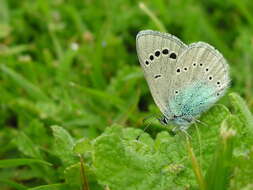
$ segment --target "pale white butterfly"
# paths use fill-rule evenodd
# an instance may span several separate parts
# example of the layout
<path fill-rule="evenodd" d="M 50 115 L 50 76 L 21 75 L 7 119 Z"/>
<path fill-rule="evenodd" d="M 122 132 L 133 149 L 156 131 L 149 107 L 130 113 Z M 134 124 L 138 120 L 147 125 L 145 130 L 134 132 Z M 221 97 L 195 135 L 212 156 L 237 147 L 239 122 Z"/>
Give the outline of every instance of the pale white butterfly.
<path fill-rule="evenodd" d="M 140 32 L 139 32 L 136 38 L 136 42 L 138 57 L 153 98 L 163 115 L 163 117 L 159 120 L 164 124 L 171 122 L 177 125 L 182 130 L 186 130 L 190 125 L 200 114 L 209 108 L 222 96 L 223 96 L 230 83 L 229 72 L 229 68 L 224 58 L 221 53 L 209 44 L 202 42 L 193 43 L 189 45 L 187 45 L 182 42 L 175 36 L 165 33 L 149 30 L 145 30 Z"/>

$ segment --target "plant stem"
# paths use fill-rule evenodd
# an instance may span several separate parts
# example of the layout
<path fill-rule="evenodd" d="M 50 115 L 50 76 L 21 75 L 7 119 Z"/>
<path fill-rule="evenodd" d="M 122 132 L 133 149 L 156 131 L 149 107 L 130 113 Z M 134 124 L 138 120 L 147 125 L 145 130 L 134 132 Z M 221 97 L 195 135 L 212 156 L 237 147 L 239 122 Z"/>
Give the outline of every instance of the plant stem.
<path fill-rule="evenodd" d="M 142 2 L 139 3 L 139 8 L 145 12 L 151 19 L 156 25 L 159 30 L 163 32 L 166 32 L 166 28 L 165 27 L 162 23 L 149 8 Z"/>
<path fill-rule="evenodd" d="M 197 181 L 199 185 L 200 190 L 206 190 L 206 183 L 203 176 L 200 166 L 195 155 L 190 141 L 188 137 L 186 137 L 187 148 L 188 150 L 189 156 L 191 160 L 192 165 Z"/>
<path fill-rule="evenodd" d="M 82 190 L 89 190 L 89 186 L 87 178 L 85 174 L 84 160 L 82 155 L 78 155 L 80 156 L 81 171 L 82 185 Z"/>

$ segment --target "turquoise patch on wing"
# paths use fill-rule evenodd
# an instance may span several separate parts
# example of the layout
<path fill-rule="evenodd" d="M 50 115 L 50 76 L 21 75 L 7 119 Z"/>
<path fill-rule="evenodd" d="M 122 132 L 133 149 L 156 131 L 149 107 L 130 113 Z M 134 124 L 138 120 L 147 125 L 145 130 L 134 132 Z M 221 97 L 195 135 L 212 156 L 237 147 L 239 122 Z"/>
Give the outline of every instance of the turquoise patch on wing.
<path fill-rule="evenodd" d="M 170 100 L 169 101 L 169 108 L 171 113 L 177 116 L 195 117 L 199 115 L 206 110 L 217 101 L 217 97 L 215 91 L 216 90 L 214 86 L 209 85 L 202 83 L 196 83 L 189 86 L 184 89 L 180 89 L 180 90 L 177 95 L 175 95 L 174 99 Z"/>

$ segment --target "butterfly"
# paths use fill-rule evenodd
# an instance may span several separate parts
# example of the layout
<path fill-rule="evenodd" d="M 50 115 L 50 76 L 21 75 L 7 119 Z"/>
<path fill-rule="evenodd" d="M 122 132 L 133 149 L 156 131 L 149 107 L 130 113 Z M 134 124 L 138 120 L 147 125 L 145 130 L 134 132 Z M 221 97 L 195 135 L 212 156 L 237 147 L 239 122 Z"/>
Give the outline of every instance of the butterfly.
<path fill-rule="evenodd" d="M 198 42 L 187 45 L 173 35 L 150 30 L 143 30 L 138 33 L 136 39 L 136 45 L 138 58 L 144 72 L 144 75 L 147 82 L 153 98 L 163 115 L 159 120 L 161 123 L 166 125 L 172 123 L 176 125 L 178 130 L 186 130 L 202 113 L 206 111 L 217 101 L 224 95 L 230 83 L 228 64 L 222 54 L 212 46 L 204 42 Z"/>

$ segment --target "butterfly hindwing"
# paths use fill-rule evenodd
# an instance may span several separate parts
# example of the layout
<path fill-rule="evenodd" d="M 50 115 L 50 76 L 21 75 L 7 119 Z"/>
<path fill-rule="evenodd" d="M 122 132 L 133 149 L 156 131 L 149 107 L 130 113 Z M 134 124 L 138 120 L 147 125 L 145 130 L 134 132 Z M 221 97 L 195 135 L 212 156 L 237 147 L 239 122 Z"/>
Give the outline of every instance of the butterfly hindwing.
<path fill-rule="evenodd" d="M 203 42 L 198 42 L 190 45 L 182 54 L 179 58 L 174 71 L 175 75 L 171 78 L 173 81 L 173 85 L 170 87 L 175 90 L 175 95 L 168 101 L 170 102 L 168 106 L 173 112 L 177 112 L 176 114 L 194 118 L 202 112 L 206 110 L 222 96 L 229 85 L 230 80 L 229 79 L 228 66 L 223 56 L 214 48 L 208 44 Z"/>
<path fill-rule="evenodd" d="M 138 33 L 136 40 L 137 51 L 139 60 L 144 71 L 144 74 L 155 102 L 160 109 L 162 113 L 166 113 L 170 93 L 169 89 L 173 82 L 171 78 L 176 67 L 176 63 L 181 54 L 187 49 L 187 46 L 177 38 L 172 35 L 158 32 L 149 30 L 145 30 Z"/>
<path fill-rule="evenodd" d="M 215 87 L 215 92 L 219 92 L 223 93 L 229 84 L 230 80 L 229 79 L 228 66 L 223 56 L 214 48 L 208 44 L 203 42 L 197 42 L 199 43 L 194 43 L 190 45 L 188 49 L 181 55 L 176 65 L 175 71 L 176 75 L 174 78 L 174 85 L 175 89 L 179 88 L 183 88 L 185 86 L 192 84 L 196 82 L 201 82 Z"/>

